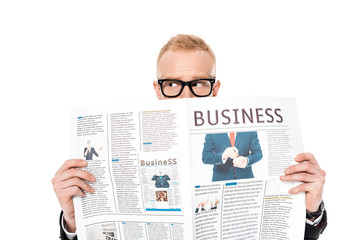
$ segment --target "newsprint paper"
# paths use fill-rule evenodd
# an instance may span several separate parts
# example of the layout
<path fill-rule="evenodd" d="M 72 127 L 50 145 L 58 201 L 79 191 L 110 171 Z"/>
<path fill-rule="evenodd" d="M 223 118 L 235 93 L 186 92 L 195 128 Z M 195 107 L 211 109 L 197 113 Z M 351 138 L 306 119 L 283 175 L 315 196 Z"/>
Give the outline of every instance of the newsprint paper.
<path fill-rule="evenodd" d="M 240 97 L 218 98 L 188 99 L 136 103 L 120 105 L 82 108 L 73 110 L 71 120 L 72 131 L 71 156 L 86 159 L 88 166 L 84 169 L 95 175 L 96 181 L 90 184 L 95 190 L 93 194 L 87 193 L 83 198 L 75 197 L 74 201 L 78 239 L 99 240 L 149 240 L 167 239 L 171 240 L 190 239 L 204 240 L 209 239 L 235 240 L 244 239 L 299 240 L 304 238 L 305 218 L 305 194 L 289 195 L 288 190 L 300 183 L 279 181 L 279 177 L 287 166 L 295 164 L 294 157 L 303 150 L 296 110 L 295 100 L 287 98 Z"/>

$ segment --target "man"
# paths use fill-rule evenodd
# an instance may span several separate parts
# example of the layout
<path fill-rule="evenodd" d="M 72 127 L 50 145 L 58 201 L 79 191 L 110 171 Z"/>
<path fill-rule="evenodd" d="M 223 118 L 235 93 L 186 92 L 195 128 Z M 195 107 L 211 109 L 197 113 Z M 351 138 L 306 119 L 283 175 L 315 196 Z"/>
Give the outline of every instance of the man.
<path fill-rule="evenodd" d="M 98 157 L 101 150 L 102 150 L 102 146 L 99 150 L 99 153 L 97 152 L 96 151 L 93 147 L 90 146 L 90 141 L 87 142 L 88 146 L 85 148 L 84 149 L 84 156 L 86 160 L 93 160 L 93 156 L 94 154 L 97 158 Z"/>
<path fill-rule="evenodd" d="M 168 181 L 171 180 L 170 177 L 161 170 L 159 170 L 157 174 L 153 176 L 152 181 L 155 181 L 155 187 L 158 188 L 169 188 L 170 186 Z"/>
<path fill-rule="evenodd" d="M 216 66 L 215 56 L 209 46 L 201 39 L 195 36 L 189 35 L 177 35 L 169 40 L 169 41 L 160 51 L 157 62 L 157 77 L 159 80 L 153 82 L 154 89 L 159 100 L 175 98 L 184 98 L 205 97 L 209 96 L 216 97 L 220 87 L 220 81 L 215 81 L 216 71 L 215 64 Z M 322 195 L 325 178 L 325 173 L 319 166 L 314 156 L 309 153 L 301 153 L 294 158 L 299 163 L 285 169 L 285 175 L 280 177 L 282 181 L 301 181 L 305 183 L 289 190 L 289 194 L 296 194 L 300 192 L 305 192 L 306 198 L 306 207 L 308 212 L 305 239 L 317 239 L 320 233 L 326 225 L 326 212 L 323 211 L 322 204 Z M 72 198 L 74 196 L 84 197 L 86 192 L 93 193 L 94 189 L 83 180 L 94 182 L 95 178 L 88 172 L 79 168 L 86 167 L 87 161 L 80 159 L 69 159 L 59 168 L 52 181 L 54 189 L 61 207 L 63 211 L 60 217 L 61 233 L 61 238 L 73 237 L 76 230 L 74 208 Z"/>
<path fill-rule="evenodd" d="M 252 167 L 253 164 L 261 160 L 262 156 L 262 151 L 259 142 L 257 132 L 253 131 L 254 132 L 232 132 L 228 133 L 206 134 L 202 156 L 203 163 L 213 165 L 213 174 L 212 181 L 218 181 L 239 179 L 254 178 Z"/>

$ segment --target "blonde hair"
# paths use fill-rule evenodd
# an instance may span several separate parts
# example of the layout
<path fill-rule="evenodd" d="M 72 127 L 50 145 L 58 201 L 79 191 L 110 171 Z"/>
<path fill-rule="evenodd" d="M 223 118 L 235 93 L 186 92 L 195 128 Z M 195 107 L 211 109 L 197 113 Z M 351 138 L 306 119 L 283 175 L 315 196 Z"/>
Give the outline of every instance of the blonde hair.
<path fill-rule="evenodd" d="M 172 37 L 162 48 L 159 53 L 157 61 L 159 61 L 159 60 L 164 53 L 169 50 L 177 51 L 181 50 L 186 51 L 197 51 L 195 50 L 203 51 L 209 53 L 212 58 L 213 58 L 214 62 L 216 61 L 215 56 L 212 50 L 208 44 L 202 39 L 201 38 L 194 35 L 181 34 L 177 34 L 177 35 Z"/>

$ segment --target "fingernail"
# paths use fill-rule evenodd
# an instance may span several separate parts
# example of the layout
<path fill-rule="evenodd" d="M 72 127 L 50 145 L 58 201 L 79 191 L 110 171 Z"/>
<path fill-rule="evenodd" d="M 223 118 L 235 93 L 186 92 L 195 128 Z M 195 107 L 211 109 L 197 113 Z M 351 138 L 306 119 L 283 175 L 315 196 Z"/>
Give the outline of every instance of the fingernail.
<path fill-rule="evenodd" d="M 85 167 L 87 164 L 88 163 L 84 160 L 83 159 L 82 163 Z"/>
<path fill-rule="evenodd" d="M 279 177 L 281 178 L 279 179 L 284 180 L 285 178 L 285 176 L 283 175 Z"/>
<path fill-rule="evenodd" d="M 92 187 L 90 187 L 90 192 L 93 193 L 94 192 L 94 188 Z"/>
<path fill-rule="evenodd" d="M 95 181 L 95 177 L 93 176 L 91 176 L 91 180 L 94 181 Z"/>

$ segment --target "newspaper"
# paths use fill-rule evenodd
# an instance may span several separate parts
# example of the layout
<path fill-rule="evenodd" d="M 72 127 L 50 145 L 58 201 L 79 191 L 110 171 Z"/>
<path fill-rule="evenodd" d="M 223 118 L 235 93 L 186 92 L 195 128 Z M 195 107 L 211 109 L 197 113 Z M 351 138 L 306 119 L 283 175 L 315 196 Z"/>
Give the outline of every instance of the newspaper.
<path fill-rule="evenodd" d="M 98 240 L 141 239 L 147 240 L 156 239 L 201 239 L 288 239 L 295 240 L 304 238 L 305 214 L 304 194 L 290 195 L 288 190 L 300 183 L 279 181 L 279 177 L 286 167 L 295 164 L 294 157 L 303 150 L 297 117 L 295 101 L 289 98 L 247 97 L 231 97 L 224 98 L 182 99 L 111 106 L 91 107 L 72 110 L 72 135 L 71 154 L 87 160 L 88 164 L 84 169 L 95 175 L 96 181 L 89 184 L 95 189 L 95 193 L 87 193 L 83 198 L 75 197 L 74 202 L 78 239 Z"/>

